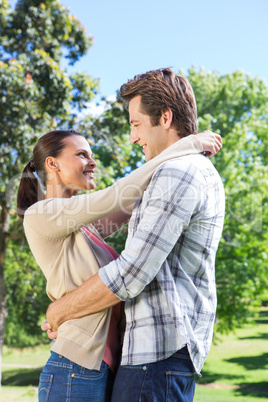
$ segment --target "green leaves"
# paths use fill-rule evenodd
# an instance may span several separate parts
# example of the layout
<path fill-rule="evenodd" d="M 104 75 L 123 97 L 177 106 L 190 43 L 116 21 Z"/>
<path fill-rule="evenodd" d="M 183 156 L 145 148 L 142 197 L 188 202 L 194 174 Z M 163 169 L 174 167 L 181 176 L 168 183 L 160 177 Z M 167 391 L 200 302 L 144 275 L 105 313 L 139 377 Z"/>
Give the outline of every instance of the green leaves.
<path fill-rule="evenodd" d="M 218 330 L 222 332 L 228 331 L 245 322 L 253 309 L 267 299 L 268 273 L 268 263 L 267 258 L 268 246 L 267 237 L 268 211 L 267 207 L 268 187 L 267 151 L 268 147 L 268 90 L 264 82 L 257 78 L 252 78 L 241 71 L 237 71 L 231 74 L 224 75 L 202 71 L 198 72 L 191 68 L 188 77 L 193 86 L 196 97 L 199 120 L 199 131 L 208 128 L 223 135 L 223 148 L 213 161 L 223 180 L 226 194 L 226 214 L 223 235 L 217 255 L 216 266 L 216 274 L 218 289 Z"/>
<path fill-rule="evenodd" d="M 70 76 L 70 80 L 72 87 L 71 93 L 72 97 L 71 104 L 73 109 L 81 110 L 87 107 L 87 103 L 97 94 L 99 86 L 99 80 L 93 80 L 91 77 L 84 73 L 77 73 Z"/>
<path fill-rule="evenodd" d="M 93 42 L 93 38 L 87 34 L 79 21 L 69 13 L 68 9 L 55 0 L 18 0 L 13 10 L 7 0 L 0 0 L 0 179 L 0 288 L 4 290 L 3 269 L 3 260 L 7 274 L 9 313 L 8 321 L 12 334 L 6 333 L 8 342 L 20 340 L 13 335 L 16 328 L 18 335 L 23 321 L 30 333 L 30 325 L 35 325 L 40 313 L 44 313 L 45 306 L 35 300 L 45 296 L 44 280 L 39 280 L 39 276 L 43 277 L 33 260 L 27 245 L 10 241 L 9 224 L 11 208 L 14 204 L 17 186 L 23 167 L 32 157 L 32 149 L 38 138 L 52 129 L 71 126 L 74 122 L 77 114 L 97 93 L 99 83 L 86 74 L 77 74 L 70 76 L 60 63 L 63 57 L 69 58 L 69 64 L 74 64 L 81 56 L 85 54 Z M 3 290 L 0 294 L 0 305 L 5 306 L 5 295 Z M 28 271 L 17 271 L 24 263 Z M 11 300 L 17 305 L 24 302 L 17 310 L 13 307 Z M 14 299 L 15 292 L 20 295 L 18 299 Z M 12 220 L 16 219 L 14 210 Z M 34 306 L 29 302 L 32 297 Z M 6 313 L 1 309 L 0 315 Z M 20 282 L 15 281 L 19 276 Z M 0 350 L 2 340 L 0 336 Z"/>
<path fill-rule="evenodd" d="M 58 0 L 34 1 L 25 1 L 21 0 L 17 2 L 15 9 L 12 13 L 8 14 L 7 10 L 7 6 L 3 7 L 3 19 L 5 23 L 0 27 L 0 37 L 5 37 L 4 46 L 6 51 L 12 55 L 25 54 L 30 55 L 35 49 L 42 49 L 47 52 L 58 64 L 65 50 L 65 57 L 70 60 L 70 64 L 74 64 L 93 45 L 93 38 L 87 34 L 80 22 L 74 16 L 70 15 L 69 10 L 58 2 Z"/>
<path fill-rule="evenodd" d="M 61 61 L 64 56 L 72 65 L 93 45 L 93 38 L 87 34 L 79 21 L 57 0 L 18 0 L 15 10 L 11 9 L 7 0 L 0 0 L 0 218 L 0 247 L 2 260 L 9 235 L 7 212 L 10 208 L 16 192 L 16 184 L 23 165 L 31 159 L 32 148 L 39 136 L 52 129 L 62 126 L 79 129 L 89 141 L 98 164 L 98 188 L 104 188 L 143 162 L 143 155 L 140 149 L 133 148 L 129 141 L 128 113 L 120 102 L 106 101 L 106 107 L 101 116 L 80 118 L 78 112 L 82 111 L 98 91 L 98 81 L 85 74 L 79 73 L 69 75 L 61 66 Z M 251 310 L 267 299 L 268 277 L 268 235 L 266 230 L 268 222 L 268 135 L 268 90 L 264 82 L 240 71 L 223 75 L 217 72 L 197 71 L 191 67 L 187 75 L 194 89 L 198 111 L 199 131 L 209 129 L 222 134 L 224 148 L 212 159 L 223 180 L 226 194 L 226 213 L 224 230 L 217 256 L 216 273 L 218 292 L 218 327 L 220 331 L 227 331 L 244 322 Z M 37 274 L 38 270 L 25 244 L 10 240 L 5 264 L 10 314 L 8 320 L 14 334 L 28 316 L 27 331 L 44 310 L 46 294 L 37 294 L 44 284 Z M 123 229 L 108 241 L 119 251 L 123 250 L 126 234 Z M 16 290 L 19 296 L 16 302 L 26 301 L 17 311 L 11 305 Z M 14 227 L 16 220 L 12 214 L 12 232 L 16 231 Z M 14 336 L 9 333 L 8 342 Z"/>
<path fill-rule="evenodd" d="M 40 343 L 42 339 L 45 341 L 46 337 L 42 335 L 39 325 L 39 317 L 44 314 L 49 303 L 49 300 L 45 292 L 46 282 L 45 278 L 37 265 L 25 239 L 21 235 L 23 230 L 22 223 L 17 221 L 13 211 L 11 225 L 13 239 L 10 240 L 5 261 L 5 281 L 7 289 L 7 295 L 8 313 L 5 334 L 5 342 L 10 346 L 22 347 Z"/>
<path fill-rule="evenodd" d="M 0 151 L 1 173 L 2 180 L 9 180 L 21 170 L 21 165 L 29 161 L 32 146 L 40 135 L 60 125 L 68 125 L 75 115 L 76 111 L 84 107 L 89 100 L 97 93 L 99 83 L 86 74 L 76 74 L 69 77 L 66 71 L 61 69 L 59 62 L 64 52 L 73 64 L 92 45 L 92 38 L 88 36 L 78 20 L 69 13 L 68 9 L 64 7 L 56 0 L 44 1 L 25 1 L 19 0 L 16 5 L 15 10 L 11 10 L 7 2 L 1 2 L 0 13 L 3 23 L 0 27 L 0 43 L 4 51 L 2 61 L 0 61 L 0 135 L 1 147 Z"/>

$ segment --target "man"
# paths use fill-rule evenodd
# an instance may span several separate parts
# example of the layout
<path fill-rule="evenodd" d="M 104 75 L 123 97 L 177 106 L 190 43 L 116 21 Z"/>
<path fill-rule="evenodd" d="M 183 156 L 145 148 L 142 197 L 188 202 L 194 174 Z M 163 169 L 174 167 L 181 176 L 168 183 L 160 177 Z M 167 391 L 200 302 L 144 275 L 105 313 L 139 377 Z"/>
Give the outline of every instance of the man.
<path fill-rule="evenodd" d="M 135 204 L 129 226 L 126 247 L 119 258 L 101 269 L 80 287 L 49 306 L 46 318 L 54 330 L 66 320 L 90 314 L 116 304 L 121 300 L 125 300 L 126 325 L 121 364 L 117 373 L 112 398 L 113 402 L 136 401 L 193 401 L 196 373 L 199 375 L 211 344 L 216 307 L 216 292 L 214 266 L 215 256 L 222 231 L 224 216 L 224 191 L 220 177 L 211 163 L 204 155 L 198 154 L 177 158 L 164 163 L 155 172 L 142 199 Z M 191 86 L 185 78 L 177 76 L 169 69 L 160 69 L 137 76 L 120 88 L 121 98 L 128 103 L 131 128 L 131 143 L 141 145 L 147 162 L 176 141 L 192 133 L 197 133 L 197 117 L 195 99 Z"/>

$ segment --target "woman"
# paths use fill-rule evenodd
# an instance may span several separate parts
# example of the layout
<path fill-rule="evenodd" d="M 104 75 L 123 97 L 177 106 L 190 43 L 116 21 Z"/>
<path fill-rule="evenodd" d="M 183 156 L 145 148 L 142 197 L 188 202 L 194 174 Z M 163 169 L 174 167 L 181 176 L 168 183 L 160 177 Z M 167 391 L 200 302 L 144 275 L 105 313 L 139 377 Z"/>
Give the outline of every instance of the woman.
<path fill-rule="evenodd" d="M 117 256 L 114 250 L 102 240 L 129 220 L 129 215 L 126 208 L 139 198 L 149 181 L 155 168 L 165 160 L 191 153 L 198 153 L 204 150 L 199 138 L 207 145 L 209 139 L 215 146 L 215 136 L 208 134 L 192 135 L 182 139 L 126 177 L 117 181 L 112 187 L 94 193 L 77 195 L 80 190 L 94 190 L 94 170 L 96 166 L 89 144 L 82 135 L 74 131 L 63 131 L 58 130 L 49 133 L 40 138 L 33 150 L 33 158 L 24 169 L 18 193 L 17 207 L 19 216 L 24 219 L 25 233 L 32 251 L 47 280 L 47 294 L 53 301 L 78 286 Z M 119 332 L 120 314 L 120 303 L 113 308 L 79 319 L 66 322 L 60 326 L 57 339 L 51 349 L 51 356 L 41 374 L 39 388 L 39 401 L 108 401 L 111 393 L 112 379 L 111 371 L 115 371 L 120 352 Z M 46 190 L 46 196 L 42 191 L 39 181 Z M 101 231 L 97 230 L 93 223 L 97 223 Z M 219 149 L 221 140 L 217 139 Z M 205 151 L 211 151 L 210 146 Z"/>

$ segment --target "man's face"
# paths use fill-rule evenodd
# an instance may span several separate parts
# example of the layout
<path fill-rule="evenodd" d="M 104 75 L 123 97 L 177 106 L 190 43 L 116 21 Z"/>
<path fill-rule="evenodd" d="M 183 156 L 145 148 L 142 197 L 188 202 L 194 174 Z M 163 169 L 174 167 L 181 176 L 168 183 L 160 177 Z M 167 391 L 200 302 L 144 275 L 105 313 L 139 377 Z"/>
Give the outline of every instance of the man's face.
<path fill-rule="evenodd" d="M 135 96 L 129 103 L 129 119 L 131 126 L 130 140 L 132 144 L 139 144 L 143 149 L 145 156 L 145 160 L 148 161 L 156 156 L 169 146 L 168 140 L 168 136 L 167 131 L 162 122 L 162 118 L 160 118 L 160 125 L 153 127 L 150 120 L 149 116 L 141 112 L 141 100 L 140 96 Z"/>

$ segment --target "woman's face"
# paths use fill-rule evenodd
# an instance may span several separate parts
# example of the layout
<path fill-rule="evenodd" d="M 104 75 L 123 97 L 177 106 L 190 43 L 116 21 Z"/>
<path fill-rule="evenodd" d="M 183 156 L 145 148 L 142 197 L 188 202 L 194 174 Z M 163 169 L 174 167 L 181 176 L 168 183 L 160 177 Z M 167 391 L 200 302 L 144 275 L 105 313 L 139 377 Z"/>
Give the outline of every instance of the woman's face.
<path fill-rule="evenodd" d="M 64 189 L 64 190 L 72 195 L 76 194 L 79 190 L 90 190 L 95 188 L 94 177 L 94 171 L 96 164 L 92 157 L 92 153 L 89 145 L 86 139 L 82 136 L 72 135 L 74 136 L 67 137 L 63 140 L 66 145 L 59 156 L 55 159 L 57 168 L 58 182 Z"/>

